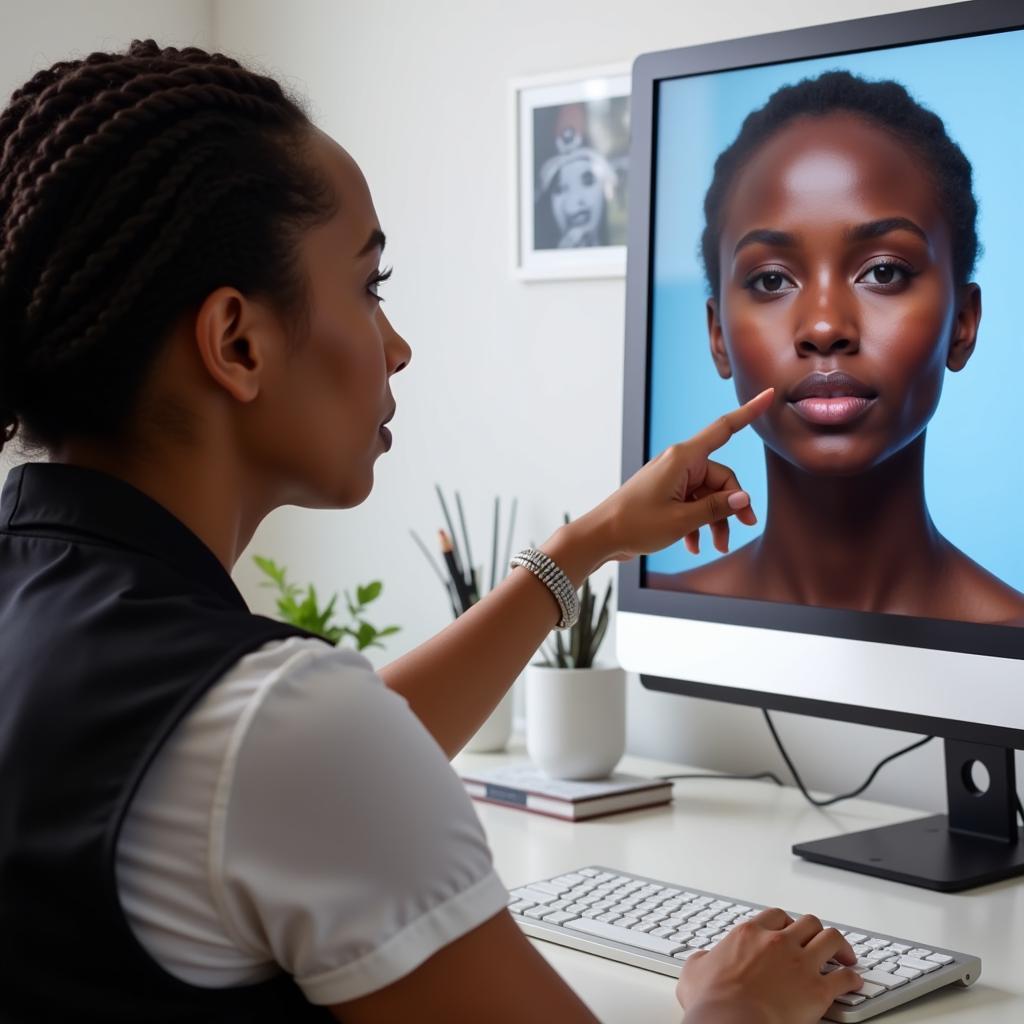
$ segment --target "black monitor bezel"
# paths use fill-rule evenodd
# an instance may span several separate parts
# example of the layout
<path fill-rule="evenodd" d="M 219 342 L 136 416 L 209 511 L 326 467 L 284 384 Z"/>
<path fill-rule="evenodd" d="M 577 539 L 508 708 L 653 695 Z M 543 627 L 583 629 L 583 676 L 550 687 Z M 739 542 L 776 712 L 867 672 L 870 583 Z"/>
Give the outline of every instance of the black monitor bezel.
<path fill-rule="evenodd" d="M 809 59 L 1024 28 L 1024 8 L 1013 0 L 973 0 L 966 2 L 644 54 L 634 62 L 632 76 L 630 166 L 622 462 L 622 480 L 630 478 L 646 461 L 648 439 L 651 267 L 653 243 L 653 206 L 658 82 L 704 73 Z M 1024 628 L 824 608 L 657 590 L 643 586 L 643 559 L 620 564 L 618 608 L 622 611 L 1020 660 L 1024 660 Z M 672 680 L 645 680 L 646 685 L 717 699 L 823 715 L 827 703 L 790 697 L 772 701 L 766 693 Z M 916 717 L 862 708 L 858 720 L 904 729 Z M 828 717 L 853 718 L 852 708 L 835 707 Z M 1015 739 L 1014 745 L 1024 746 L 1024 731 L 997 730 Z"/>

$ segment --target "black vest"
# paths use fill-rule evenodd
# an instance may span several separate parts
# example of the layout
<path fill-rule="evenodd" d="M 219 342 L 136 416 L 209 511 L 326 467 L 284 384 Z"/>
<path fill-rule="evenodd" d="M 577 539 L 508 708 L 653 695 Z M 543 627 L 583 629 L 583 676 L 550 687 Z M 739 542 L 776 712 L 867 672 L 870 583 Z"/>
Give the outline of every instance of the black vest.
<path fill-rule="evenodd" d="M 263 983 L 226 989 L 199 988 L 169 976 L 139 945 L 121 911 L 115 879 L 115 846 L 125 813 L 145 771 L 165 739 L 207 689 L 242 656 L 271 640 L 312 634 L 250 613 L 227 572 L 198 537 L 162 506 L 127 483 L 102 473 L 62 464 L 20 465 L 9 474 L 0 497 L 0 1023 L 15 1024 L 74 1021 L 78 1024 L 139 1024 L 328 1021 L 329 1011 L 308 1004 L 291 978 L 283 973 Z"/>

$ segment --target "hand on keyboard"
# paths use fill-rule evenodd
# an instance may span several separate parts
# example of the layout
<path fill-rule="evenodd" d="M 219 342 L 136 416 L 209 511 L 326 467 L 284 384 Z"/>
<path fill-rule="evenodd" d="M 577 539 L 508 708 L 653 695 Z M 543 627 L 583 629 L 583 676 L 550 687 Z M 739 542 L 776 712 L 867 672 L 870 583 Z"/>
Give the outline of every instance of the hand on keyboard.
<path fill-rule="evenodd" d="M 863 981 L 851 968 L 857 958 L 849 944 L 836 929 L 824 928 L 818 919 L 808 914 L 794 921 L 781 909 L 768 909 L 735 928 L 710 951 L 697 950 L 685 962 L 677 988 L 677 996 L 687 1012 L 687 1024 L 734 1024 L 812 1024 L 819 1021 L 836 996 L 859 989 Z M 846 965 L 821 974 L 823 965 L 833 960 Z"/>

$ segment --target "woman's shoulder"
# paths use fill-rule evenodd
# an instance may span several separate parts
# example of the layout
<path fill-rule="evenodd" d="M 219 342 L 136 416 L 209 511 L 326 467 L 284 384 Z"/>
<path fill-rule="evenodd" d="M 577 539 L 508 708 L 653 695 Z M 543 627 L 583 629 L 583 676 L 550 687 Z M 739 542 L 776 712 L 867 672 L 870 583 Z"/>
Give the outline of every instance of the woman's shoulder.
<path fill-rule="evenodd" d="M 951 616 L 969 621 L 1012 626 L 1024 626 L 1024 594 L 971 558 L 957 547 L 949 544 L 950 556 L 946 591 L 956 603 Z"/>
<path fill-rule="evenodd" d="M 659 573 L 649 572 L 646 577 L 646 585 L 653 589 L 730 596 L 751 596 L 754 582 L 752 569 L 753 541 L 735 551 L 695 568 L 676 573 Z"/>

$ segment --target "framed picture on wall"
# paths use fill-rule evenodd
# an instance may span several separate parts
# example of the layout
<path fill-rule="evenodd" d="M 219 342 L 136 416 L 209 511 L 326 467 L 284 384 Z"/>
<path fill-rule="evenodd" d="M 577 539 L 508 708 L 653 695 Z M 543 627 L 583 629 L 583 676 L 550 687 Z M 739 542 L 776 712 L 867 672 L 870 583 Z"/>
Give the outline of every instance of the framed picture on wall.
<path fill-rule="evenodd" d="M 513 273 L 525 280 L 624 276 L 625 271 L 630 92 L 629 67 L 619 65 L 516 80 L 510 83 L 513 165 Z"/>

